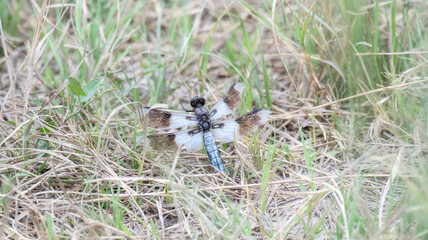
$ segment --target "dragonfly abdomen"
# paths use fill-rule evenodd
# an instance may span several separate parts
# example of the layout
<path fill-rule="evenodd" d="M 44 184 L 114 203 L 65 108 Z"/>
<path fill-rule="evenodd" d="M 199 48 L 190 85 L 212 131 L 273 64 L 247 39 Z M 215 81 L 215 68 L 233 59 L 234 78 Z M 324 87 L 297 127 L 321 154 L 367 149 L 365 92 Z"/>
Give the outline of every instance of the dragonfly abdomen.
<path fill-rule="evenodd" d="M 213 134 L 208 130 L 209 131 L 204 131 L 203 136 L 204 143 L 207 153 L 212 165 L 214 166 L 215 170 L 216 173 L 220 171 L 220 172 L 225 173 L 224 167 L 222 161 L 218 148 L 215 142 Z"/>

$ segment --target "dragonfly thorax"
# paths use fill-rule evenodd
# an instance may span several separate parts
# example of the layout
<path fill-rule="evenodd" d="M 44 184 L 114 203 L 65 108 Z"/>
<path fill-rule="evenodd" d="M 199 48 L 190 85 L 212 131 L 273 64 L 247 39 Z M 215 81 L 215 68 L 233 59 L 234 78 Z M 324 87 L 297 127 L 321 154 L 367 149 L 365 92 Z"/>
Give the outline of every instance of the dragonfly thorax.
<path fill-rule="evenodd" d="M 199 118 L 198 129 L 201 131 L 208 131 L 212 126 L 212 124 L 210 118 L 209 118 L 207 113 L 203 113 L 205 114 L 201 114 Z"/>

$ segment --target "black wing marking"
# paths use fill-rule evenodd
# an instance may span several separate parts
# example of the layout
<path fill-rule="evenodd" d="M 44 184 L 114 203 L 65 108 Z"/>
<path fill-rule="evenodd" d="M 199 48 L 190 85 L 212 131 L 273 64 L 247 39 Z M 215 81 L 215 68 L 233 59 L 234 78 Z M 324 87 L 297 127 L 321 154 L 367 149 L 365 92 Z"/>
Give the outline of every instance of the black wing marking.
<path fill-rule="evenodd" d="M 151 108 L 145 107 L 143 110 L 144 116 L 147 120 L 148 126 L 153 128 L 166 129 L 174 129 L 187 127 L 191 127 L 195 126 L 198 122 L 197 118 L 192 114 L 181 113 L 173 112 L 166 110 L 155 108 Z"/>

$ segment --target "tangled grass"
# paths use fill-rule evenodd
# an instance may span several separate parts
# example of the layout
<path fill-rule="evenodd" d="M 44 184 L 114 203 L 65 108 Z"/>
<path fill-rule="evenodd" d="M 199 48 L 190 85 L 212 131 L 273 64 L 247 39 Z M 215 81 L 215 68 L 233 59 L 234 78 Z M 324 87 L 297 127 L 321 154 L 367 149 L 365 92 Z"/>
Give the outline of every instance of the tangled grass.
<path fill-rule="evenodd" d="M 7 239 L 96 239 L 100 238 L 155 239 L 322 239 L 341 238 L 424 239 L 428 234 L 427 141 L 428 126 L 427 89 L 428 18 L 426 1 L 254 1 L 116 1 L 112 0 L 44 1 L 1 1 L 0 110 L 0 237 Z M 164 154 L 147 150 L 142 142 L 146 133 L 140 107 L 166 102 L 173 110 L 189 104 L 189 88 L 207 98 L 211 104 L 220 98 L 231 83 L 241 81 L 246 87 L 239 114 L 255 108 L 268 108 L 273 111 L 269 123 L 260 131 L 242 141 L 219 147 L 229 175 L 214 174 L 206 154 L 180 152 Z"/>

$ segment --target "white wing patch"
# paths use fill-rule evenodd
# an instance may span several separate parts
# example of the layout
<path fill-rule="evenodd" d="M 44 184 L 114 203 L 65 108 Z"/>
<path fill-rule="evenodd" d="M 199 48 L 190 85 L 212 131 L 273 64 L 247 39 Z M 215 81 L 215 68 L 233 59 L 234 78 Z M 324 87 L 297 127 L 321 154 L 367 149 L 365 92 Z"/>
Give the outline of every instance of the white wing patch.
<path fill-rule="evenodd" d="M 244 89 L 244 85 L 240 82 L 236 82 L 230 87 L 228 91 L 223 98 L 216 103 L 210 110 L 210 118 L 213 120 L 217 120 L 223 117 L 233 113 L 234 109 L 239 105 L 241 98 L 242 93 Z"/>
<path fill-rule="evenodd" d="M 169 128 L 173 129 L 185 127 L 195 126 L 198 122 L 196 119 L 190 119 L 190 116 L 194 117 L 192 115 L 175 113 L 172 113 L 172 115 L 170 119 L 170 126 Z"/>
<path fill-rule="evenodd" d="M 215 128 L 212 129 L 213 134 L 217 140 L 219 140 L 222 144 L 225 143 L 235 142 L 235 139 L 238 140 L 243 137 L 239 135 L 239 124 L 234 120 L 236 119 L 232 119 L 230 120 L 224 121 L 219 124 L 223 124 L 223 127 Z"/>
<path fill-rule="evenodd" d="M 211 112 L 215 113 L 210 117 L 213 120 L 217 120 L 225 116 L 232 114 L 233 112 L 227 105 L 222 98 L 222 100 L 218 101 L 211 109 Z"/>
<path fill-rule="evenodd" d="M 203 133 L 201 132 L 194 134 L 189 134 L 189 131 L 181 131 L 176 133 L 175 134 L 175 141 L 178 147 L 179 146 L 184 146 L 188 152 L 194 152 L 201 149 L 203 145 Z"/>

